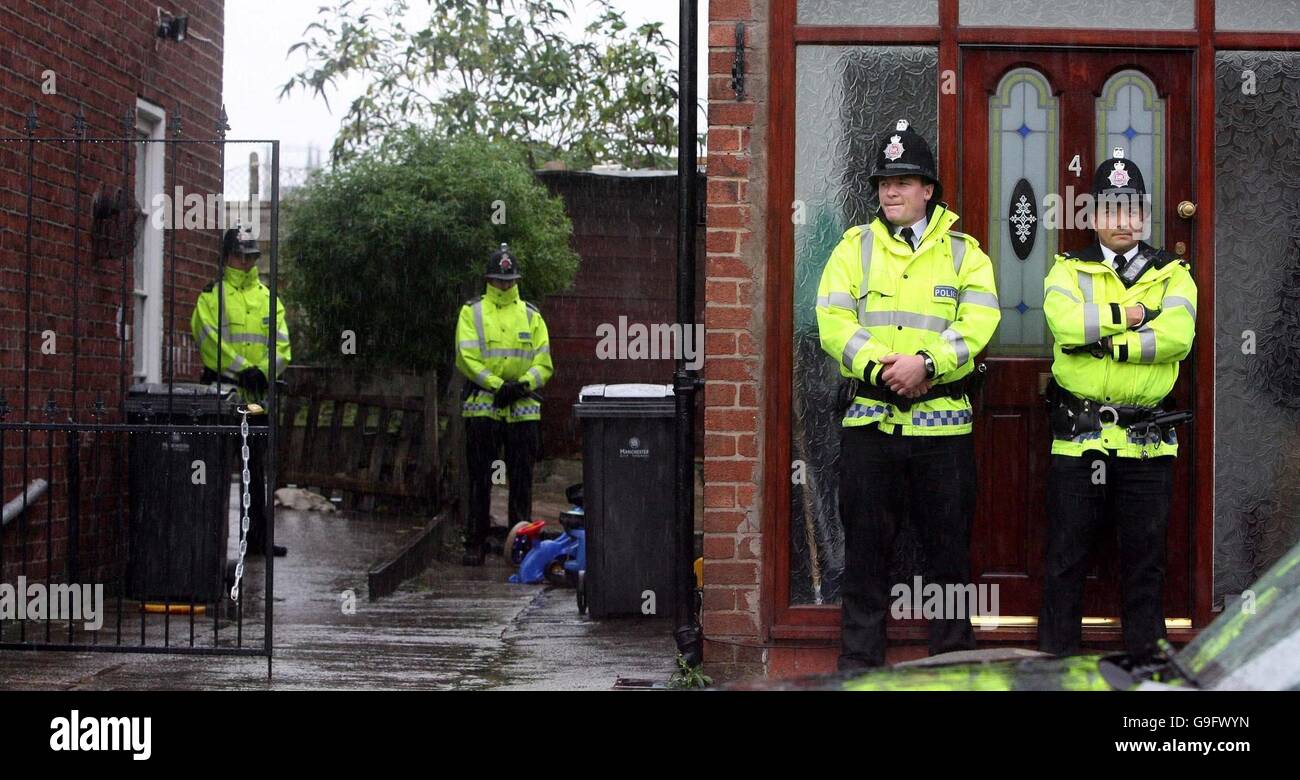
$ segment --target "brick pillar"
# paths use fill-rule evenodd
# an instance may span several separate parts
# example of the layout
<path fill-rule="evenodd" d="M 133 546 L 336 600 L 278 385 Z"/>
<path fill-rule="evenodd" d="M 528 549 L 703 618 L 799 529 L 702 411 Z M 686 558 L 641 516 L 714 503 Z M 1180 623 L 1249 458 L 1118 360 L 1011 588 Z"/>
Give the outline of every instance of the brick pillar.
<path fill-rule="evenodd" d="M 761 282 L 765 269 L 764 217 L 768 4 L 767 0 L 711 0 L 709 10 L 706 279 L 705 323 L 706 327 L 704 477 L 704 578 L 703 623 L 708 643 L 705 662 L 712 676 L 724 679 L 765 673 L 764 630 L 760 610 L 762 538 L 760 532 L 759 396 L 763 365 L 763 311 Z M 745 99 L 737 102 L 731 83 L 735 46 L 735 24 L 745 23 Z"/>

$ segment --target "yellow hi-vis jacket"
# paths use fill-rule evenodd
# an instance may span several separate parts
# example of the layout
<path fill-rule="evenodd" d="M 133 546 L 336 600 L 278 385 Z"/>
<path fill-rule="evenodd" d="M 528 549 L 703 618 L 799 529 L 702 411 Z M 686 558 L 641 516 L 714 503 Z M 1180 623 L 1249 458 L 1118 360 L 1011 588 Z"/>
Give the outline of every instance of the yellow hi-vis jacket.
<path fill-rule="evenodd" d="M 271 323 L 270 312 L 270 291 L 260 280 L 256 266 L 244 272 L 227 265 L 221 281 L 209 282 L 200 294 L 191 318 L 191 331 L 204 366 L 231 380 L 235 380 L 240 372 L 250 367 L 258 367 L 270 383 L 281 375 L 291 360 L 291 347 L 282 298 L 278 298 L 274 332 L 275 348 L 275 370 L 272 374 L 266 342 Z M 220 303 L 222 322 L 218 325 L 219 296 L 224 292 L 224 303 Z M 240 391 L 245 401 L 260 401 L 245 391 Z M 218 352 L 218 332 L 220 328 L 220 352 Z"/>
<path fill-rule="evenodd" d="M 541 420 L 541 401 L 527 396 L 500 410 L 493 407 L 493 394 L 507 381 L 520 381 L 531 391 L 537 391 L 551 378 L 553 371 L 547 326 L 538 308 L 520 298 L 517 284 L 502 291 L 488 284 L 484 296 L 473 299 L 461 307 L 456 334 L 456 367 L 475 385 L 462 404 L 462 417 L 488 417 L 514 422 Z"/>
<path fill-rule="evenodd" d="M 1130 288 L 1126 288 L 1113 268 L 1106 261 L 1098 243 L 1083 250 L 1058 256 L 1044 281 L 1044 312 L 1055 341 L 1052 371 L 1057 384 L 1075 395 L 1104 405 L 1156 407 L 1172 391 L 1179 372 L 1179 362 L 1189 354 L 1195 334 L 1197 290 L 1186 263 L 1142 243 L 1139 251 L 1168 262 L 1159 268 L 1150 265 Z M 1146 443 L 1125 429 L 1110 424 L 1101 431 L 1053 441 L 1052 454 L 1080 456 L 1089 451 L 1113 450 L 1121 457 L 1175 455 L 1178 445 L 1172 428 L 1162 442 Z M 1128 328 L 1123 308 L 1139 304 L 1159 313 L 1135 329 Z M 1100 359 L 1086 352 L 1065 354 L 1063 348 L 1090 344 L 1110 336 L 1111 353 Z"/>
<path fill-rule="evenodd" d="M 959 217 L 942 204 L 934 208 L 915 252 L 893 230 L 880 214 L 866 226 L 850 227 L 832 253 L 820 279 L 816 309 L 821 347 L 838 362 L 841 375 L 881 385 L 882 358 L 893 353 L 911 355 L 926 350 L 937 367 L 933 385 L 958 380 L 974 371 L 974 359 L 991 338 L 1001 318 L 992 264 L 975 239 L 950 229 Z M 850 405 L 841 423 L 846 428 L 879 422 L 882 432 L 909 435 L 955 435 L 973 430 L 970 400 L 944 397 L 914 404 L 907 413 L 881 401 L 859 397 Z"/>

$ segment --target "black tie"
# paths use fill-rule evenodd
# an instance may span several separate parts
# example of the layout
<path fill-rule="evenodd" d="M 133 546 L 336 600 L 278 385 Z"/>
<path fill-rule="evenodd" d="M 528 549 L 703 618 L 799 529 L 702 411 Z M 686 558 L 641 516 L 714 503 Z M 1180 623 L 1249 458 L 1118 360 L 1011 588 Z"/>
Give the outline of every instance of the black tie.
<path fill-rule="evenodd" d="M 912 239 L 914 235 L 913 229 L 909 226 L 904 228 L 899 232 L 900 237 L 908 243 L 910 249 L 915 250 L 915 246 Z"/>
<path fill-rule="evenodd" d="M 1115 269 L 1118 274 L 1122 275 L 1130 260 L 1121 254 L 1116 253 L 1114 259 Z"/>

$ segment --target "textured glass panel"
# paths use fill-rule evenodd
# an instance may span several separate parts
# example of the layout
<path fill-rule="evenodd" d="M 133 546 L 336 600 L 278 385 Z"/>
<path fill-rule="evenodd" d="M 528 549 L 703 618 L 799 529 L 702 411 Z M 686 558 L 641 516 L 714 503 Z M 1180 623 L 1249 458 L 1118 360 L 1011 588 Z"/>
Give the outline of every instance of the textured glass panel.
<path fill-rule="evenodd" d="M 1215 8 L 1216 28 L 1226 30 L 1261 31 L 1300 31 L 1300 3 L 1295 0 L 1216 0 Z"/>
<path fill-rule="evenodd" d="M 872 47 L 804 46 L 797 48 L 796 80 L 795 221 L 792 422 L 792 457 L 803 464 L 792 485 L 790 578 L 791 604 L 832 603 L 838 601 L 843 562 L 843 539 L 837 504 L 840 428 L 833 407 L 840 375 L 832 359 L 821 350 L 814 311 L 816 292 L 826 260 L 846 229 L 868 221 L 879 207 L 867 177 L 874 159 L 876 138 L 906 117 L 937 153 L 937 49 L 928 47 Z M 918 572 L 919 546 L 910 528 L 897 535 L 894 582 L 908 581 Z"/>
<path fill-rule="evenodd" d="M 1123 70 L 1108 79 L 1096 104 L 1096 161 L 1108 159 L 1115 147 L 1123 147 L 1128 158 L 1134 160 L 1143 174 L 1151 200 L 1152 225 L 1148 243 L 1157 247 L 1163 247 L 1165 130 L 1165 101 L 1159 97 L 1154 85 L 1146 75 L 1137 70 Z"/>
<path fill-rule="evenodd" d="M 1005 75 L 989 101 L 989 171 L 989 218 L 987 251 L 995 266 L 1003 318 L 990 344 L 990 354 L 1050 355 L 1050 337 L 1043 314 L 1043 280 L 1057 246 L 1056 230 L 1045 230 L 1041 222 L 1045 198 L 1057 192 L 1057 164 L 1059 145 L 1058 104 L 1044 75 L 1032 68 L 1016 68 Z M 1032 249 L 1023 260 L 1016 251 L 1017 245 L 1032 241 Z M 1032 188 L 1032 199 L 1015 189 L 1022 179 Z"/>
<path fill-rule="evenodd" d="M 1060 27 L 1065 28 L 1192 29 L 1194 25 L 1194 0 L 1147 0 L 1141 3 L 1129 0 L 1012 0 L 959 0 L 959 24 L 971 26 Z"/>
<path fill-rule="evenodd" d="M 938 24 L 938 0 L 918 0 L 903 2 L 896 0 L 798 0 L 797 13 L 797 23 L 814 25 L 885 26 L 921 26 Z"/>
<path fill-rule="evenodd" d="M 1300 423 L 1300 52 L 1220 52 L 1216 54 L 1215 339 L 1215 503 L 1214 600 L 1240 593 L 1300 538 L 1300 447 L 1295 446 Z M 1243 93 L 1243 71 L 1254 72 L 1254 89 Z"/>

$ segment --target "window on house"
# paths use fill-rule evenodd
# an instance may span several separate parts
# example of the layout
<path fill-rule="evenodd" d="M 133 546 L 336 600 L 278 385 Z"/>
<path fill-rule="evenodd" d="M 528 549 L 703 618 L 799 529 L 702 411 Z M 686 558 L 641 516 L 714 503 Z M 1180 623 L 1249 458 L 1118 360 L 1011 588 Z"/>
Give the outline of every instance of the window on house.
<path fill-rule="evenodd" d="M 163 245 L 164 231 L 155 224 L 153 209 L 155 196 L 164 192 L 166 144 L 146 141 L 163 139 L 165 132 L 165 114 L 162 108 L 141 100 L 137 104 L 136 135 L 142 141 L 136 144 L 135 165 L 135 199 L 138 207 L 135 225 L 132 326 L 128 335 L 133 348 L 133 382 L 160 382 L 161 378 Z"/>
<path fill-rule="evenodd" d="M 805 481 L 791 486 L 790 525 L 790 605 L 839 603 L 844 559 L 843 533 L 837 505 L 840 421 L 822 411 L 833 407 L 840 380 L 838 369 L 821 349 L 814 309 L 818 283 L 830 255 L 847 227 L 869 223 L 878 207 L 877 194 L 868 177 L 876 155 L 875 140 L 899 118 L 906 118 L 937 154 L 939 62 L 937 47 L 889 46 L 799 46 L 796 58 L 794 200 L 805 208 L 794 226 L 792 403 L 791 452 L 805 464 Z M 919 572 L 920 546 L 913 528 L 900 528 L 893 582 L 911 582 L 912 572 Z M 941 175 L 945 171 L 943 158 L 936 154 Z"/>

